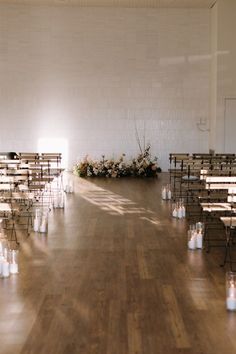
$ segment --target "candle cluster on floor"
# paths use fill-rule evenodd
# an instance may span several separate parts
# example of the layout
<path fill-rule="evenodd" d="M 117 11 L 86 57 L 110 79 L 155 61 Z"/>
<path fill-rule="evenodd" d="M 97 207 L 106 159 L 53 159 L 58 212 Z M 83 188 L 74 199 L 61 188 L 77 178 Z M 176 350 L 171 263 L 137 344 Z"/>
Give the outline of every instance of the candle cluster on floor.
<path fill-rule="evenodd" d="M 33 229 L 35 232 L 46 233 L 47 233 L 48 227 L 48 210 L 38 209 L 35 210 L 35 215 L 33 223 Z"/>
<path fill-rule="evenodd" d="M 188 231 L 188 249 L 192 250 L 201 249 L 203 248 L 204 227 L 204 224 L 201 222 L 197 222 L 196 224 L 190 225 L 190 227 Z"/>
<path fill-rule="evenodd" d="M 72 194 L 74 191 L 74 185 L 73 181 L 69 181 L 66 185 L 65 183 L 64 191 L 65 193 Z"/>
<path fill-rule="evenodd" d="M 174 203 L 173 202 L 172 209 L 172 215 L 173 217 L 178 219 L 182 219 L 186 217 L 186 209 L 182 200 L 178 201 L 180 202 Z"/>
<path fill-rule="evenodd" d="M 9 248 L 7 239 L 1 238 L 0 241 L 0 277 L 2 278 L 6 278 L 13 274 L 18 274 L 19 270 L 18 263 L 18 251 Z"/>
<path fill-rule="evenodd" d="M 231 272 L 231 271 L 226 273 L 226 306 L 227 310 L 232 311 L 236 311 L 236 272 Z"/>
<path fill-rule="evenodd" d="M 48 231 L 48 216 L 49 212 L 51 209 L 51 207 L 44 209 L 37 208 L 35 211 L 33 223 L 33 228 L 34 232 L 45 233 L 49 232 Z M 65 204 L 65 196 L 64 192 L 69 193 L 71 193 L 70 194 L 74 192 L 74 188 L 73 181 L 70 181 L 69 183 L 65 185 L 64 191 L 62 190 L 58 191 L 53 197 L 51 201 L 51 206 L 55 209 L 63 209 Z"/>
<path fill-rule="evenodd" d="M 171 200 L 172 196 L 171 188 L 170 184 L 168 184 L 162 187 L 162 199 L 165 200 Z"/>
<path fill-rule="evenodd" d="M 64 193 L 65 192 L 61 191 L 59 192 L 54 196 L 53 201 L 53 208 L 63 209 L 64 207 Z"/>
<path fill-rule="evenodd" d="M 35 210 L 35 212 L 33 224 L 33 229 L 35 232 L 46 233 L 47 233 L 48 229 L 48 214 L 52 207 L 55 209 L 64 209 L 65 203 L 65 193 L 69 193 L 70 194 L 74 192 L 74 185 L 73 181 L 69 181 L 65 186 L 65 187 L 58 191 L 53 195 L 51 200 L 50 207 L 46 209 L 41 209 L 39 208 Z"/>

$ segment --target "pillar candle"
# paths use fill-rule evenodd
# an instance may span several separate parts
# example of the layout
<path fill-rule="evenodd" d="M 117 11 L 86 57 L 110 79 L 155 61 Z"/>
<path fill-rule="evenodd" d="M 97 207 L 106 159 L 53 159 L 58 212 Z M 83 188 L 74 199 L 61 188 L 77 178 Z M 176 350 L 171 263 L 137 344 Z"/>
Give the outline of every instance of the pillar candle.
<path fill-rule="evenodd" d="M 178 209 L 177 216 L 180 220 L 181 219 L 183 218 L 182 208 L 180 205 Z"/>
<path fill-rule="evenodd" d="M 178 213 L 176 207 L 175 207 L 172 214 L 174 218 L 175 216 L 175 219 L 178 215 Z"/>
<path fill-rule="evenodd" d="M 10 266 L 10 273 L 13 274 L 17 274 L 18 272 L 18 264 L 16 263 L 11 263 Z"/>
<path fill-rule="evenodd" d="M 227 296 L 226 302 L 226 306 L 228 310 L 232 311 L 236 310 L 236 298 L 234 297 L 229 296 L 228 298 Z"/>
<path fill-rule="evenodd" d="M 2 265 L 4 261 L 4 257 L 2 256 L 0 256 L 0 275 L 2 275 Z"/>
<path fill-rule="evenodd" d="M 40 221 L 38 217 L 36 216 L 34 219 L 34 221 L 33 228 L 35 232 L 38 232 L 39 230 Z"/>
<path fill-rule="evenodd" d="M 8 277 L 10 275 L 10 271 L 9 262 L 5 261 L 2 263 L 2 276 L 4 277 Z"/>
<path fill-rule="evenodd" d="M 3 254 L 3 245 L 1 240 L 0 243 L 0 255 Z"/>
<path fill-rule="evenodd" d="M 39 233 L 47 233 L 47 220 L 45 219 L 43 220 L 42 220 L 39 231 L 41 232 Z"/>
<path fill-rule="evenodd" d="M 59 201 L 59 208 L 64 208 L 64 195 L 62 194 Z"/>
<path fill-rule="evenodd" d="M 166 189 L 165 186 L 162 190 L 162 199 L 165 200 L 166 200 L 167 196 Z"/>
<path fill-rule="evenodd" d="M 198 232 L 200 233 L 197 233 L 196 241 L 196 245 L 198 249 L 202 249 L 203 245 L 203 236 L 202 232 Z"/>
<path fill-rule="evenodd" d="M 194 231 L 191 232 L 191 237 L 189 239 L 188 244 L 188 248 L 191 250 L 195 250 L 196 248 L 196 232 Z"/>

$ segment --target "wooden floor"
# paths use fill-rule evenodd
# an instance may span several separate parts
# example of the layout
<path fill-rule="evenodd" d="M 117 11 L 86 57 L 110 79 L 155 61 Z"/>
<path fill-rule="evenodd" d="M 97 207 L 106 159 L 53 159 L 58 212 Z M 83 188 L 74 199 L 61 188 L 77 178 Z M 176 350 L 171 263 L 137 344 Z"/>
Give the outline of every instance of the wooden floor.
<path fill-rule="evenodd" d="M 148 179 L 131 179 L 117 180 L 109 179 L 81 180 L 75 176 L 75 194 L 66 196 L 66 207 L 64 211 L 58 210 L 51 212 L 48 237 L 31 233 L 31 237 L 21 244 L 20 259 L 20 274 L 7 279 L 0 279 L 0 354 L 6 354 L 139 354 L 236 354 L 236 314 L 225 311 L 225 270 L 219 267 L 220 251 L 213 250 L 208 256 L 204 251 L 188 251 L 186 245 L 186 222 L 170 219 L 170 204 L 160 199 L 161 186 L 167 177 L 164 173 L 158 180 Z"/>

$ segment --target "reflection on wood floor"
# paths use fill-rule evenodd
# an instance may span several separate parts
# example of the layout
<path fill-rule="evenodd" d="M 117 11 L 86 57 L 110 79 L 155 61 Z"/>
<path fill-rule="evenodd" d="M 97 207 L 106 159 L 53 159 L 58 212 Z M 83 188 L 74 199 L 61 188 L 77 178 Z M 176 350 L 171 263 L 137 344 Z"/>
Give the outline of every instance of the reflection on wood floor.
<path fill-rule="evenodd" d="M 50 215 L 48 236 L 38 235 L 32 232 L 27 240 L 21 241 L 20 262 L 20 274 L 7 279 L 0 279 L 0 353 L 7 354 L 75 354 L 178 354 L 234 354 L 236 350 L 236 314 L 225 311 L 225 270 L 219 267 L 222 250 L 213 250 L 209 255 L 202 251 L 191 252 L 187 250 L 186 222 L 182 220 L 173 220 L 170 216 L 170 203 L 161 201 L 161 185 L 167 181 L 168 175 L 162 174 L 159 179 L 96 179 L 82 180 L 73 176 L 75 184 L 75 193 L 66 196 L 66 209 L 52 211 Z"/>

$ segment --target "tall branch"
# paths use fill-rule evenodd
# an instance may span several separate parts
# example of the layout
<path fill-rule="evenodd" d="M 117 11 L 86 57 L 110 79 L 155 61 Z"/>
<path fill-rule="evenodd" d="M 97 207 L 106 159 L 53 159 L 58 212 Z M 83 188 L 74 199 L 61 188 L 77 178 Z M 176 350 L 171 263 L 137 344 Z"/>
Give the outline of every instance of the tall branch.
<path fill-rule="evenodd" d="M 143 151 L 145 151 L 146 147 L 146 140 L 145 142 L 146 134 L 146 123 L 144 120 L 144 124 L 143 139 L 143 144 L 144 146 Z"/>
<path fill-rule="evenodd" d="M 137 142 L 141 153 L 142 155 L 143 153 L 141 145 L 141 142 L 139 136 L 137 127 L 135 118 L 134 120 L 135 128 L 135 133 Z"/>

